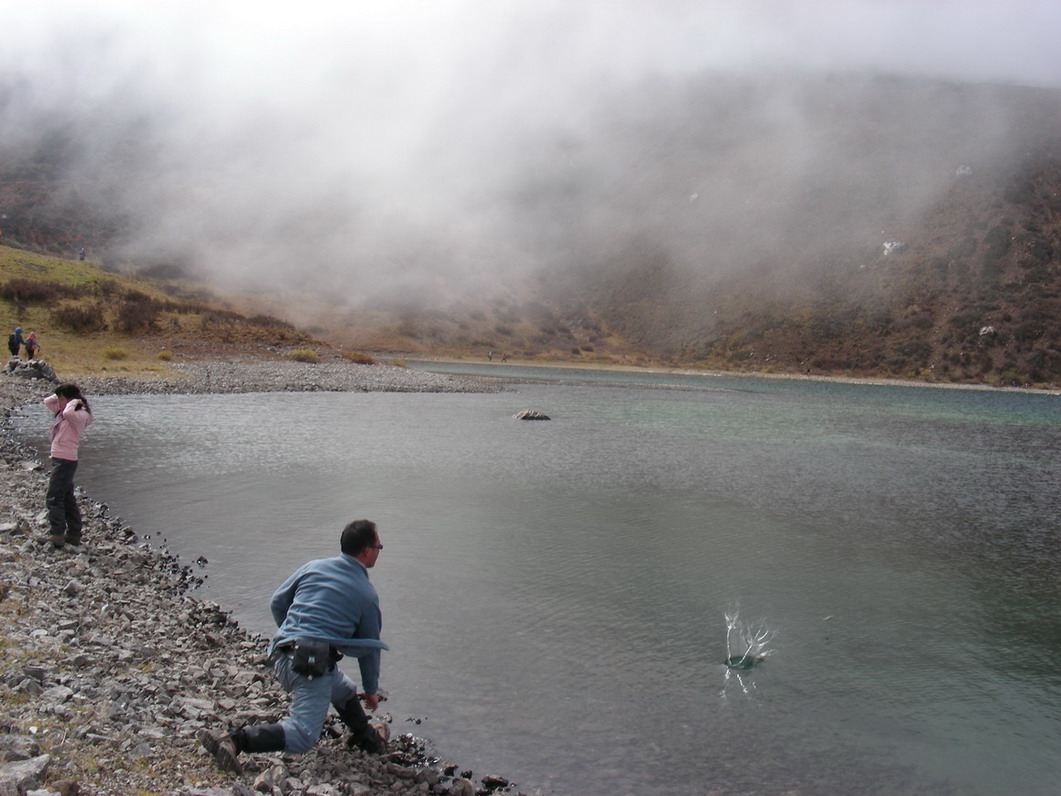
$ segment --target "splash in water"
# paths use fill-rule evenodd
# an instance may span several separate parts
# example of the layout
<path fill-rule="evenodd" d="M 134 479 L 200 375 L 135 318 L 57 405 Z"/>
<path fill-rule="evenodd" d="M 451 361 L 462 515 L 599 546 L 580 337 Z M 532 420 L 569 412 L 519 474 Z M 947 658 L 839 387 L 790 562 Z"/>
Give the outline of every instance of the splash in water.
<path fill-rule="evenodd" d="M 749 694 L 754 687 L 754 683 L 745 682 L 742 672 L 755 668 L 774 652 L 768 646 L 776 633 L 767 627 L 764 618 L 748 625 L 739 619 L 739 610 L 734 609 L 725 614 L 727 631 L 726 638 L 726 659 L 722 662 L 725 667 L 725 684 L 721 695 L 726 696 L 726 687 L 733 678 L 745 695 Z"/>
<path fill-rule="evenodd" d="M 746 624 L 740 620 L 738 610 L 726 614 L 727 633 L 726 638 L 726 659 L 723 663 L 731 669 L 742 670 L 750 669 L 758 665 L 773 652 L 768 647 L 775 633 L 767 627 L 763 618 L 752 624 Z"/>

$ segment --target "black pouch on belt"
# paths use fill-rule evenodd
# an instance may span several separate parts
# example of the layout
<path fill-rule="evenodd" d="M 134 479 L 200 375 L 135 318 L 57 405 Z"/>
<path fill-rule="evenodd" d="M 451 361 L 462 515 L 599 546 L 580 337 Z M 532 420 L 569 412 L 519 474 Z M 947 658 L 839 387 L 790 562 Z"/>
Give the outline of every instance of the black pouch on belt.
<path fill-rule="evenodd" d="M 329 644 L 316 641 L 299 639 L 296 643 L 292 655 L 292 669 L 297 673 L 311 680 L 328 672 L 334 665 L 336 659 L 333 654 L 333 649 Z"/>

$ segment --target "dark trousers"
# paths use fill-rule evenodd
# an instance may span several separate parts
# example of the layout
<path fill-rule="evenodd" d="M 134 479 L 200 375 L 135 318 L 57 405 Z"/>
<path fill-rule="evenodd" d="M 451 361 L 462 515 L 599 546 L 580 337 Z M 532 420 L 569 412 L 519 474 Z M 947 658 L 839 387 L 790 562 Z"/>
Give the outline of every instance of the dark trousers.
<path fill-rule="evenodd" d="M 78 464 L 77 460 L 66 460 L 52 458 L 53 466 L 46 501 L 48 516 L 52 535 L 79 538 L 82 532 L 82 518 L 76 501 L 74 489 L 74 476 Z"/>

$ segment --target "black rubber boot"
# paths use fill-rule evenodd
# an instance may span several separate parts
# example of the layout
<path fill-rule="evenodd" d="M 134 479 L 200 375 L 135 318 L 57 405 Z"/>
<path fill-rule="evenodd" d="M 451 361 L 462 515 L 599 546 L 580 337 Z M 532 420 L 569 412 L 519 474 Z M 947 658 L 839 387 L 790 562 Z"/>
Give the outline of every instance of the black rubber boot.
<path fill-rule="evenodd" d="M 336 706 L 337 712 L 343 723 L 354 733 L 360 733 L 367 729 L 368 725 L 368 718 L 362 707 L 359 699 L 355 697 L 342 706 Z"/>
<path fill-rule="evenodd" d="M 349 746 L 356 747 L 373 754 L 383 754 L 388 750 L 386 741 L 375 728 L 371 726 L 359 700 L 355 697 L 341 707 L 337 707 L 337 712 L 341 720 L 350 729 L 351 734 L 347 742 Z"/>
<path fill-rule="evenodd" d="M 244 727 L 233 734 L 237 749 L 241 752 L 266 752 L 283 751 L 285 747 L 285 734 L 282 724 L 270 724 L 268 725 L 257 725 Z"/>
<path fill-rule="evenodd" d="M 199 733 L 199 740 L 221 770 L 237 774 L 242 773 L 242 766 L 238 759 L 239 754 L 243 752 L 266 752 L 283 751 L 285 747 L 285 735 L 282 725 L 278 724 L 256 726 L 248 726 L 231 733 L 212 733 L 204 729 Z"/>

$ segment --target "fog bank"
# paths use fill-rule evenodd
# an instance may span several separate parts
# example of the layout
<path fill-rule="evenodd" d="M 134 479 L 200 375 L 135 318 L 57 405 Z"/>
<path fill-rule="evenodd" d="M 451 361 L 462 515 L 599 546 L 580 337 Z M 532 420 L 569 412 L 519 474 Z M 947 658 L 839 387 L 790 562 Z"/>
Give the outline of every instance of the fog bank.
<path fill-rule="evenodd" d="M 30 151 L 56 136 L 65 143 L 57 185 L 122 222 L 111 256 L 189 263 L 220 283 L 278 291 L 307 286 L 354 304 L 385 296 L 460 295 L 487 290 L 544 269 L 601 269 L 629 260 L 646 244 L 692 274 L 789 261 L 794 237 L 815 253 L 854 238 L 872 244 L 943 191 L 963 158 L 992 159 L 1021 130 L 994 89 L 963 93 L 939 85 L 1005 84 L 1053 89 L 1061 84 L 1061 61 L 1055 54 L 1061 7 L 1048 1 L 980 4 L 961 2 L 581 2 L 323 3 L 89 2 L 0 3 L 3 29 L 0 132 L 8 146 Z M 928 88 L 898 93 L 878 76 L 924 79 Z"/>

